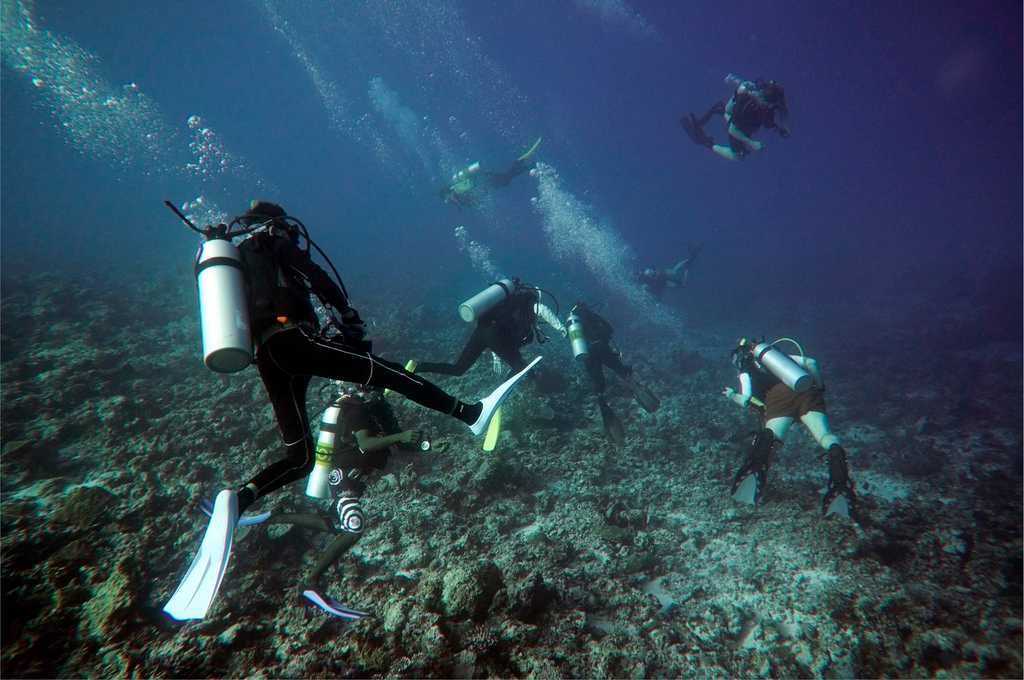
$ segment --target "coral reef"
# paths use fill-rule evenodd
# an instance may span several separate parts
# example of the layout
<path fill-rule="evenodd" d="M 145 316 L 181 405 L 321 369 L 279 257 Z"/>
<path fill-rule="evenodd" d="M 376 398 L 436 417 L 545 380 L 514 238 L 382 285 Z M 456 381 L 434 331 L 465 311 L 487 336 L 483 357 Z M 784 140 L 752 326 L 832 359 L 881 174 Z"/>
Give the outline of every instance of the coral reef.
<path fill-rule="evenodd" d="M 861 526 L 819 516 L 827 471 L 810 437 L 794 428 L 771 471 L 764 505 L 736 506 L 726 492 L 757 420 L 718 395 L 735 378 L 725 358 L 734 330 L 689 332 L 681 347 L 631 343 L 625 326 L 619 343 L 640 379 L 662 398 L 662 409 L 650 415 L 631 402 L 626 388 L 611 382 L 608 396 L 625 424 L 627 445 L 617 449 L 604 438 L 596 408 L 566 346 L 545 344 L 545 367 L 568 378 L 565 390 L 542 395 L 531 385 L 508 401 L 498 451 L 486 454 L 463 427 L 391 396 L 400 422 L 429 432 L 433 450 L 396 456 L 363 498 L 369 526 L 364 536 L 327 574 L 328 593 L 374 616 L 351 624 L 325 615 L 300 596 L 301 586 L 328 539 L 300 528 L 241 528 L 219 598 L 204 622 L 171 622 L 161 610 L 195 551 L 206 521 L 197 502 L 245 479 L 281 453 L 276 427 L 256 371 L 220 377 L 202 367 L 193 298 L 186 279 L 146 278 L 113 289 L 94 279 L 44 275 L 3 281 L 2 534 L 3 676 L 285 677 L 395 675 L 459 677 L 934 676 L 1021 677 L 1021 347 L 994 344 L 914 353 L 905 339 L 918 330 L 886 322 L 867 349 L 863 336 L 840 334 L 807 341 L 826 368 L 830 417 L 848 452 L 866 518 Z M 366 305 L 381 354 L 397 360 L 455 355 L 465 335 L 462 325 L 420 324 L 422 312 L 380 304 Z M 442 385 L 459 395 L 481 395 L 497 380 L 487 361 Z M 301 513 L 318 509 L 297 484 L 261 500 L 259 508 Z M 316 382 L 310 393 L 311 412 L 322 405 Z"/>

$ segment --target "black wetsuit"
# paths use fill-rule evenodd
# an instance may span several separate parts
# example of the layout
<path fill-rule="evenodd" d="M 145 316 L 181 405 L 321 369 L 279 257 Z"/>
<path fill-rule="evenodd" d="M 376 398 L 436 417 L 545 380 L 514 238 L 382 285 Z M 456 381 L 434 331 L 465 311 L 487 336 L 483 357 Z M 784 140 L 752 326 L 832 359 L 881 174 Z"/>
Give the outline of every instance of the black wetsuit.
<path fill-rule="evenodd" d="M 337 284 L 300 248 L 287 237 L 268 235 L 269 244 L 285 281 L 286 294 L 275 296 L 275 313 L 268 318 L 253 319 L 254 336 L 257 340 L 256 364 L 270 399 L 286 449 L 286 457 L 263 470 L 249 481 L 245 487 L 254 487 L 254 500 L 289 483 L 306 477 L 314 467 L 315 451 L 306 411 L 306 391 L 313 376 L 392 389 L 424 407 L 459 418 L 470 425 L 479 414 L 479 408 L 465 404 L 426 380 L 407 371 L 400 365 L 372 354 L 368 343 L 339 337 L 327 338 L 318 333 L 318 322 L 309 299 L 310 292 L 339 312 L 348 324 L 362 324 L 358 316 Z M 286 317 L 288 322 L 280 323 L 276 317 Z"/>
<path fill-rule="evenodd" d="M 499 172 L 484 172 L 490 186 L 495 187 L 504 187 L 511 183 L 514 178 L 526 172 L 533 167 L 533 160 L 529 160 L 516 159 L 505 171 Z"/>
<path fill-rule="evenodd" d="M 775 107 L 766 104 L 753 94 L 746 91 L 740 93 L 738 88 L 733 97 L 733 104 L 730 123 L 743 132 L 747 137 L 751 138 L 762 128 L 773 128 L 777 127 L 775 120 Z M 729 139 L 730 148 L 737 154 L 742 156 L 750 153 L 750 148 L 740 139 L 730 134 Z"/>
<path fill-rule="evenodd" d="M 526 364 L 519 351 L 536 338 L 536 312 L 537 294 L 535 289 L 529 288 L 517 292 L 482 316 L 455 363 L 433 362 L 421 362 L 417 368 L 418 372 L 461 376 L 473 365 L 484 351 L 489 349 L 509 365 L 514 373 L 524 369 Z"/>
<path fill-rule="evenodd" d="M 622 362 L 620 354 L 611 347 L 611 339 L 614 331 L 609 322 L 591 310 L 578 307 L 575 312 L 580 318 L 583 328 L 583 334 L 588 344 L 588 352 L 582 359 L 595 393 L 602 400 L 606 385 L 603 367 L 607 367 L 621 377 L 627 379 L 632 376 L 632 369 Z"/>

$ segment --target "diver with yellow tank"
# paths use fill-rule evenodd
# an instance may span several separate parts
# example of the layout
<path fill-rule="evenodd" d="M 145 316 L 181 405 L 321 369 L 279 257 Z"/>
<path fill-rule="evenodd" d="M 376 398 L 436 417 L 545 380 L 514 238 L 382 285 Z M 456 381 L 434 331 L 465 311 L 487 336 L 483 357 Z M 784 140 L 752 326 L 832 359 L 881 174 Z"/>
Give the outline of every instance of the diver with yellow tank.
<path fill-rule="evenodd" d="M 846 452 L 830 429 L 824 397 L 824 383 L 818 362 L 805 355 L 802 346 L 791 338 L 780 338 L 770 343 L 741 338 L 732 353 L 732 363 L 739 372 L 740 391 L 725 386 L 721 394 L 743 407 L 754 406 L 762 412 L 762 429 L 755 434 L 747 459 L 735 476 L 731 489 L 734 500 L 757 505 L 763 497 L 768 469 L 789 428 L 798 417 L 826 453 L 830 478 L 822 502 L 822 516 L 834 515 L 856 519 L 857 501 L 853 482 L 849 475 Z M 800 353 L 789 356 L 775 347 L 782 342 L 792 343 Z"/>
<path fill-rule="evenodd" d="M 234 532 L 247 508 L 266 495 L 309 475 L 315 466 L 316 456 L 305 406 L 308 386 L 314 376 L 390 389 L 427 408 L 460 420 L 477 436 L 483 436 L 504 399 L 541 357 L 536 358 L 481 401 L 469 404 L 395 363 L 374 354 L 362 321 L 333 265 L 309 236 L 303 223 L 272 202 L 253 201 L 246 212 L 228 223 L 197 228 L 171 202 L 165 202 L 186 225 L 204 237 L 195 261 L 204 361 L 214 372 L 233 373 L 255 364 L 268 395 L 284 446 L 284 457 L 259 471 L 243 485 L 222 490 L 217 496 L 199 550 L 163 611 L 178 620 L 205 618 L 220 587 L 231 554 Z M 323 325 L 310 302 L 314 296 L 328 309 L 330 319 Z M 311 247 L 329 263 L 334 279 L 312 260 Z M 235 237 L 246 237 L 237 246 L 232 242 Z"/>
<path fill-rule="evenodd" d="M 474 207 L 479 201 L 482 193 L 485 189 L 504 188 L 516 177 L 530 170 L 533 166 L 533 157 L 543 138 L 538 138 L 531 147 L 512 162 L 505 170 L 499 171 L 482 170 L 479 160 L 454 173 L 449 183 L 440 190 L 440 197 L 447 203 L 452 203 L 459 207 Z"/>
<path fill-rule="evenodd" d="M 622 422 L 608 404 L 605 394 L 606 383 L 603 368 L 608 368 L 622 380 L 637 402 L 645 411 L 652 413 L 658 409 L 660 402 L 654 394 L 635 380 L 632 368 L 623 363 L 621 354 L 612 346 L 613 326 L 583 302 L 577 302 L 568 315 L 566 323 L 574 359 L 583 365 L 586 371 L 601 414 L 605 433 L 618 446 L 625 444 L 625 435 Z"/>

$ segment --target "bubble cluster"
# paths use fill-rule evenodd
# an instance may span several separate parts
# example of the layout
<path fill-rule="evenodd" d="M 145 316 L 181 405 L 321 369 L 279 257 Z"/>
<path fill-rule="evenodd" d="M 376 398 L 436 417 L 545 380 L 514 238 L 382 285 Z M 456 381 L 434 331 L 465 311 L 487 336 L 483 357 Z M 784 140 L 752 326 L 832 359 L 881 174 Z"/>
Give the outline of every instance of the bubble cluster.
<path fill-rule="evenodd" d="M 459 251 L 467 254 L 474 270 L 491 279 L 499 278 L 500 274 L 491 257 L 491 252 L 490 248 L 470 238 L 466 229 L 462 224 L 454 229 L 454 234 L 459 246 Z"/>
<path fill-rule="evenodd" d="M 120 171 L 130 169 L 150 175 L 174 168 L 169 152 L 175 133 L 162 118 L 156 105 L 133 82 L 118 88 L 104 79 L 98 66 L 99 60 L 69 39 L 37 27 L 29 4 L 20 0 L 2 0 L 3 39 L 0 44 L 3 61 L 14 71 L 25 75 L 39 94 L 41 103 L 52 115 L 71 146 L 81 153 L 99 160 Z"/>
<path fill-rule="evenodd" d="M 431 175 L 436 173 L 438 164 L 442 164 L 446 167 L 453 165 L 452 154 L 448 151 L 436 130 L 433 129 L 411 109 L 402 103 L 397 92 L 388 87 L 383 78 L 378 77 L 370 78 L 370 84 L 367 90 L 367 94 L 374 109 L 392 128 L 403 146 L 407 148 L 411 154 L 415 155 L 426 174 Z M 431 146 L 434 153 L 439 158 L 435 161 L 426 145 Z"/>
<path fill-rule="evenodd" d="M 575 0 L 577 7 L 586 13 L 593 15 L 606 27 L 612 29 L 621 29 L 639 38 L 657 38 L 658 34 L 655 28 L 636 10 L 630 6 L 623 0 Z"/>
<path fill-rule="evenodd" d="M 350 135 L 353 131 L 348 103 L 341 95 L 335 82 L 325 76 L 322 69 L 303 46 L 303 41 L 287 20 L 281 16 L 270 0 L 264 0 L 261 6 L 273 30 L 281 35 L 310 78 L 328 115 L 330 125 L 337 132 Z"/>
<path fill-rule="evenodd" d="M 228 219 L 228 215 L 211 200 L 202 194 L 184 203 L 179 207 L 183 214 L 195 225 L 201 228 L 207 225 L 218 224 L 224 222 Z"/>
<path fill-rule="evenodd" d="M 550 250 L 558 260 L 580 262 L 606 287 L 627 299 L 636 310 L 655 323 L 676 329 L 681 329 L 681 320 L 668 309 L 656 302 L 634 278 L 632 264 L 636 259 L 628 246 L 610 225 L 599 222 L 592 214 L 592 209 L 562 187 L 561 180 L 555 168 L 540 161 L 529 174 L 538 182 L 538 194 L 530 202 L 540 216 Z"/>
<path fill-rule="evenodd" d="M 193 114 L 187 118 L 186 124 L 191 133 L 191 138 L 188 147 L 192 159 L 184 165 L 185 172 L 193 177 L 205 182 L 227 175 L 231 175 L 264 189 L 268 188 L 265 182 L 253 174 L 243 160 L 227 151 L 224 144 L 214 130 L 207 126 L 200 116 Z"/>

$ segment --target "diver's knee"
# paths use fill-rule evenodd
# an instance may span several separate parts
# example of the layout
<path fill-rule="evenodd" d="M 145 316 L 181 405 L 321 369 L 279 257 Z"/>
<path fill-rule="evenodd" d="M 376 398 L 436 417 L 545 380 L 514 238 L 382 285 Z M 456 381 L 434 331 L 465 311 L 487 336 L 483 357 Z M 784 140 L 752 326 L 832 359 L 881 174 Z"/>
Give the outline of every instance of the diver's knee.
<path fill-rule="evenodd" d="M 765 424 L 765 428 L 771 431 L 779 442 L 782 442 L 786 434 L 792 423 L 792 419 L 783 417 L 769 419 Z"/>

